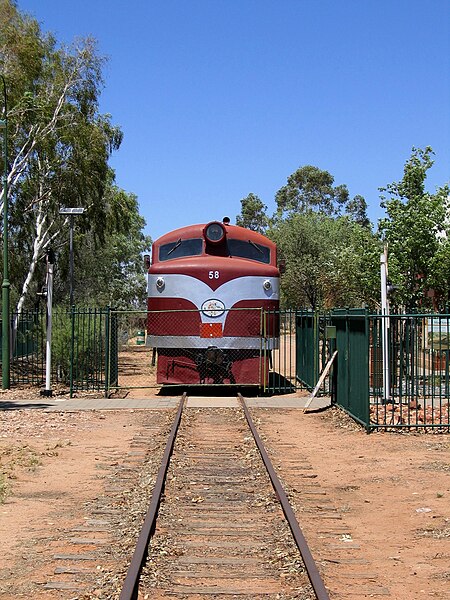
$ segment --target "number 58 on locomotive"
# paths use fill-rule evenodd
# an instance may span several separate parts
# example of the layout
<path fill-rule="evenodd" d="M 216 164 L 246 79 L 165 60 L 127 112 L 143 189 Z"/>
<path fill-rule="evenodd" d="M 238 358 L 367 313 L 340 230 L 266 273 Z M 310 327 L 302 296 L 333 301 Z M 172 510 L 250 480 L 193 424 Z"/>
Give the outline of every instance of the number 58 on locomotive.
<path fill-rule="evenodd" d="M 280 272 L 277 266 L 277 246 L 264 235 L 229 223 L 229 219 L 224 218 L 223 222 L 216 221 L 184 227 L 167 233 L 153 243 L 151 264 L 148 271 L 147 345 L 153 347 L 157 354 L 157 384 L 201 384 L 252 385 L 265 386 L 267 382 L 270 352 L 279 346 L 279 284 Z"/>

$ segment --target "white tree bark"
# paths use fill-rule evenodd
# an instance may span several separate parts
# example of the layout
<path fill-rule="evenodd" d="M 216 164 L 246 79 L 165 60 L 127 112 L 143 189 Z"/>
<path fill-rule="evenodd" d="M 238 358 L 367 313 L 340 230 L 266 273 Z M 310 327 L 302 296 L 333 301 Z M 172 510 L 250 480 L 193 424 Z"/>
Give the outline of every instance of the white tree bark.
<path fill-rule="evenodd" d="M 15 334 L 19 317 L 22 312 L 26 297 L 35 274 L 38 262 L 46 248 L 59 234 L 61 230 L 53 231 L 55 221 L 48 222 L 49 214 L 48 208 L 51 200 L 49 193 L 46 189 L 45 182 L 50 172 L 50 167 L 45 159 L 36 154 L 37 147 L 44 141 L 46 137 L 54 134 L 63 121 L 64 126 L 70 126 L 68 119 L 62 114 L 63 108 L 68 99 L 70 91 L 78 83 L 78 69 L 81 65 L 77 64 L 72 71 L 69 79 L 60 91 L 55 103 L 53 112 L 47 123 L 31 125 L 25 137 L 25 141 L 17 151 L 12 161 L 8 174 L 8 202 L 14 195 L 14 191 L 20 183 L 26 176 L 30 161 L 34 160 L 39 165 L 40 177 L 40 183 L 38 192 L 27 210 L 35 210 L 35 238 L 33 244 L 33 252 L 30 262 L 27 275 L 24 281 L 15 312 L 13 339 L 15 339 Z M 12 111 L 9 116 L 10 120 L 20 120 L 20 107 L 16 112 Z M 0 215 L 4 208 L 4 190 L 2 190 L 0 206 Z"/>

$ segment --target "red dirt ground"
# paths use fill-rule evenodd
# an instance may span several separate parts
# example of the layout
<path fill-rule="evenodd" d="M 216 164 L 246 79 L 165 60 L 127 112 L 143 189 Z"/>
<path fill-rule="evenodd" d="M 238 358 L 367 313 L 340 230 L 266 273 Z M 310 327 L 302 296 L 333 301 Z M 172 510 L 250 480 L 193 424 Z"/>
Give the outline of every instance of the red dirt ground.
<path fill-rule="evenodd" d="M 300 410 L 255 409 L 254 414 L 260 418 L 260 428 L 275 456 L 288 461 L 303 456 L 311 465 L 315 480 L 332 504 L 348 532 L 341 542 L 349 541 L 347 554 L 327 551 L 314 521 L 301 508 L 302 481 L 286 476 L 294 503 L 299 509 L 298 517 L 313 552 L 321 562 L 323 573 L 332 598 L 355 599 L 383 595 L 395 600 L 450 599 L 450 434 L 427 434 L 373 433 L 368 435 L 335 410 L 319 413 L 305 414 Z M 30 576 L 30 547 L 40 556 L 46 551 L 41 542 L 55 526 L 62 529 L 82 517 L 83 503 L 100 492 L 104 483 L 97 476 L 96 463 L 100 456 L 125 454 L 130 448 L 130 441 L 140 426 L 139 411 L 117 411 L 69 413 L 44 413 L 38 410 L 0 411 L 0 448 L 1 466 L 0 493 L 6 483 L 7 495 L 0 507 L 0 598 L 14 598 L 14 585 L 21 589 Z M 349 588 L 347 579 L 340 577 L 347 569 L 344 563 L 333 563 L 333 556 L 368 561 L 361 569 L 374 574 L 373 593 L 357 581 Z M 74 598 L 65 592 L 52 592 L 47 595 L 33 595 L 20 597 Z"/>

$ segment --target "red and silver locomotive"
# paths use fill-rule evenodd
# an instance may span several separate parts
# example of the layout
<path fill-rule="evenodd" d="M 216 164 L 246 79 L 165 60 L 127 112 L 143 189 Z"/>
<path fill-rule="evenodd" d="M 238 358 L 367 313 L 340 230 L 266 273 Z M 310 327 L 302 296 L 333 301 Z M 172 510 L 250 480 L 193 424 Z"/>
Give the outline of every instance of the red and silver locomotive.
<path fill-rule="evenodd" d="M 184 227 L 166 234 L 153 243 L 151 264 L 148 273 L 148 299 L 147 344 L 157 350 L 157 384 L 198 384 L 263 385 L 267 383 L 269 354 L 278 344 L 279 272 L 277 266 L 276 245 L 262 234 L 237 226 L 230 225 L 226 217 L 222 222 L 216 221 Z"/>

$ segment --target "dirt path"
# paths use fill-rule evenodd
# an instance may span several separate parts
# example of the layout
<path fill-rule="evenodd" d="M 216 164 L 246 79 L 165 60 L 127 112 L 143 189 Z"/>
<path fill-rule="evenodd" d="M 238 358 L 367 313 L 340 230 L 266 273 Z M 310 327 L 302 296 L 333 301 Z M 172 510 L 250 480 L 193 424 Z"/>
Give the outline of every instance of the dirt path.
<path fill-rule="evenodd" d="M 397 600 L 450 599 L 450 435 L 432 434 L 366 433 L 335 411 L 305 415 L 299 410 L 252 409 L 288 487 L 312 550 L 320 562 L 332 599 L 347 600 L 383 596 Z M 103 507 L 114 501 L 114 510 L 132 512 L 119 489 L 126 475 L 131 490 L 136 471 L 146 450 L 136 439 L 156 413 L 168 416 L 166 411 L 100 411 L 46 413 L 37 409 L 0 412 L 0 495 L 6 490 L 6 497 L 0 505 L 0 599 L 5 600 L 20 598 L 115 598 L 98 587 L 97 569 L 108 574 L 107 580 L 118 587 L 125 560 L 121 547 L 132 545 L 133 537 L 129 530 L 110 525 L 97 524 L 99 531 L 95 531 L 96 518 L 89 509 L 95 499 L 102 498 Z M 99 540 L 98 558 L 90 563 L 91 591 L 82 596 L 68 590 L 45 590 L 42 584 L 55 578 L 53 568 L 46 562 L 57 552 L 68 551 L 68 539 L 86 536 L 84 524 L 89 525 L 89 536 Z M 63 574 L 58 576 L 63 581 L 71 579 Z M 90 553 L 92 547 L 77 547 Z M 304 464 L 303 471 L 293 465 Z"/>
<path fill-rule="evenodd" d="M 433 434 L 365 433 L 337 410 L 321 414 L 305 414 L 298 410 L 276 411 L 268 409 L 253 412 L 261 419 L 260 428 L 272 450 L 298 509 L 299 520 L 314 554 L 321 562 L 326 585 L 330 589 L 332 598 L 349 599 L 384 596 L 397 600 L 450 599 L 450 436 Z M 289 471 L 289 462 L 303 456 L 312 470 L 301 473 Z"/>
<path fill-rule="evenodd" d="M 129 533 L 122 513 L 127 510 L 127 499 L 130 495 L 154 434 L 160 429 L 166 415 L 161 411 L 136 412 L 132 410 L 98 412 L 94 411 L 48 413 L 36 410 L 0 411 L 0 468 L 3 496 L 0 506 L 0 598 L 4 600 L 40 598 L 44 599 L 98 597 L 96 589 L 104 571 L 115 573 L 110 579 L 121 584 L 123 571 L 128 562 L 115 547 L 132 547 L 135 532 Z M 80 596 L 81 591 L 90 589 L 94 595 Z M 123 538 L 120 544 L 115 543 L 120 531 Z"/>

